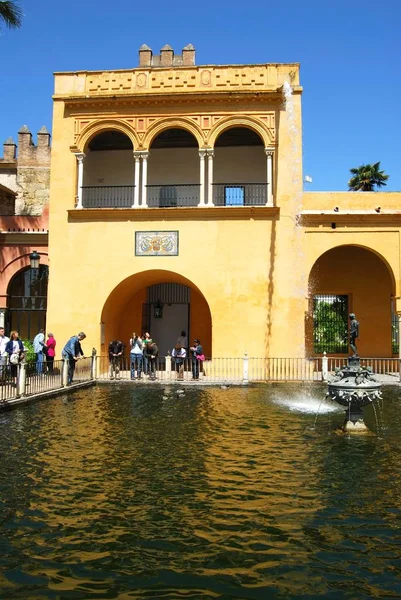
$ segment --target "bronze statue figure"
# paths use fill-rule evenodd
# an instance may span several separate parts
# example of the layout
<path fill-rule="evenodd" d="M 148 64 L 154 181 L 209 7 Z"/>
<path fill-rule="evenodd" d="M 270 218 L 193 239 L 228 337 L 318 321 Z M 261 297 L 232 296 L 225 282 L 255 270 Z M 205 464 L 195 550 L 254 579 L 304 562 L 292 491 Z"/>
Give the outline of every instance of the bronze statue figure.
<path fill-rule="evenodd" d="M 356 357 L 358 356 L 357 352 L 356 339 L 359 338 L 359 323 L 356 319 L 356 317 L 354 313 L 350 313 L 349 316 L 350 321 L 349 336 L 349 343 L 351 348 L 353 352 L 353 356 Z"/>

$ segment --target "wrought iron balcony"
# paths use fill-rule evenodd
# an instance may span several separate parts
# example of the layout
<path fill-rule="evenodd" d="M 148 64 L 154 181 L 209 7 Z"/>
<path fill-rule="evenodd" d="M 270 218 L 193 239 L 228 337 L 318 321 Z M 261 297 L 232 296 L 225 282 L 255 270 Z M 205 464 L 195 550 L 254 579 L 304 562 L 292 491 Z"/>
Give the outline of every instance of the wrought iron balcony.
<path fill-rule="evenodd" d="M 267 204 L 268 183 L 215 183 L 213 186 L 213 202 L 215 206 L 263 206 Z"/>
<path fill-rule="evenodd" d="M 162 208 L 175 207 L 194 207 L 198 205 L 200 200 L 200 184 L 170 184 L 168 185 L 147 185 L 147 203 L 148 207 L 158 207 Z"/>
<path fill-rule="evenodd" d="M 82 204 L 84 208 L 124 208 L 131 207 L 134 202 L 134 192 L 135 186 L 108 186 L 82 186 Z"/>

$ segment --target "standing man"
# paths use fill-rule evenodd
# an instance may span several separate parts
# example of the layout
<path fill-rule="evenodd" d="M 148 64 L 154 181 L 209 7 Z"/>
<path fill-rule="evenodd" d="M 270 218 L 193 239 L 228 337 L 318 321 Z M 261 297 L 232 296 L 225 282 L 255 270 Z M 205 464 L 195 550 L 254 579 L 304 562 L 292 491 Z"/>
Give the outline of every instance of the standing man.
<path fill-rule="evenodd" d="M 84 357 L 83 351 L 81 347 L 81 341 L 86 338 L 86 334 L 84 332 L 80 332 L 79 334 L 70 338 L 64 347 L 62 351 L 62 357 L 68 361 L 68 372 L 67 383 L 71 384 L 73 379 L 76 363 L 79 359 Z"/>
<path fill-rule="evenodd" d="M 359 340 L 359 323 L 356 319 L 356 317 L 354 313 L 350 313 L 349 316 L 350 321 L 349 338 L 350 347 L 354 353 L 353 356 L 356 357 L 358 356 L 357 351 L 356 341 L 357 337 Z"/>
<path fill-rule="evenodd" d="M 5 337 L 5 331 L 3 327 L 0 327 L 0 378 L 1 378 L 5 377 L 6 371 L 6 366 L 8 354 L 6 353 L 5 349 L 9 339 L 6 335 Z"/>
<path fill-rule="evenodd" d="M 110 367 L 110 379 L 119 378 L 120 366 L 121 362 L 121 358 L 123 351 L 123 345 L 121 341 L 117 340 L 112 340 L 109 344 L 108 350 Z"/>
<path fill-rule="evenodd" d="M 33 346 L 36 357 L 36 371 L 38 375 L 41 375 L 43 372 L 44 352 L 45 338 L 43 329 L 40 329 L 38 333 L 35 337 L 33 342 Z"/>

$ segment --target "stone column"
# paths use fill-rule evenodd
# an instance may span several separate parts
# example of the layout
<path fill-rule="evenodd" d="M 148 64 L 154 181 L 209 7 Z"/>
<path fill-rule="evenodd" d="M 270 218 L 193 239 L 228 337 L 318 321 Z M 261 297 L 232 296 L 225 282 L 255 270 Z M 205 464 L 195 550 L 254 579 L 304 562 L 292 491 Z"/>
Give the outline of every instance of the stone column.
<path fill-rule="evenodd" d="M 214 149 L 208 149 L 207 151 L 208 165 L 208 206 L 214 206 L 213 197 L 213 165 L 214 153 Z"/>
<path fill-rule="evenodd" d="M 138 208 L 139 206 L 140 184 L 140 165 L 141 153 L 139 152 L 135 152 L 134 150 L 135 169 L 134 180 L 134 201 L 132 207 L 133 208 Z"/>
<path fill-rule="evenodd" d="M 147 171 L 149 152 L 142 152 L 142 203 L 141 207 L 143 208 L 147 207 Z"/>
<path fill-rule="evenodd" d="M 200 166 L 200 199 L 199 206 L 205 206 L 205 160 L 206 150 L 202 149 L 203 150 L 199 150 Z"/>
<path fill-rule="evenodd" d="M 399 327 L 398 334 L 399 354 L 399 379 L 401 383 L 401 313 L 397 313 Z"/>
<path fill-rule="evenodd" d="M 6 309 L 5 308 L 1 308 L 0 311 L 0 328 L 4 328 L 5 326 L 5 313 Z"/>
<path fill-rule="evenodd" d="M 77 196 L 76 209 L 83 209 L 82 200 L 82 196 L 83 174 L 83 166 L 85 157 L 85 153 L 76 153 L 75 155 L 78 162 L 78 166 L 77 189 Z"/>
<path fill-rule="evenodd" d="M 273 193 L 273 164 L 274 148 L 265 148 L 265 152 L 267 157 L 267 206 L 274 206 Z"/>

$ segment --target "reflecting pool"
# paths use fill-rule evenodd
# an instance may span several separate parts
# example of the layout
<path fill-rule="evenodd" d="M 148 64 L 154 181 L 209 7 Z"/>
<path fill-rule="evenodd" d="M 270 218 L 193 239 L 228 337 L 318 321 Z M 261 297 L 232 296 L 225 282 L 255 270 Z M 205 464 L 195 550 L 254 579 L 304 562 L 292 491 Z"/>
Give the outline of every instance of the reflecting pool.
<path fill-rule="evenodd" d="M 401 598 L 401 425 L 399 388 L 383 388 L 383 403 L 365 410 L 365 422 L 378 435 L 350 437 L 334 433 L 343 421 L 344 410 L 324 400 L 316 420 L 316 411 L 325 393 L 324 387 L 276 386 L 188 389 L 179 397 L 175 387 L 122 385 L 100 386 L 0 414 L 0 478 L 1 494 L 0 597 L 9 599 L 168 598 L 215 599 L 324 598 Z"/>

